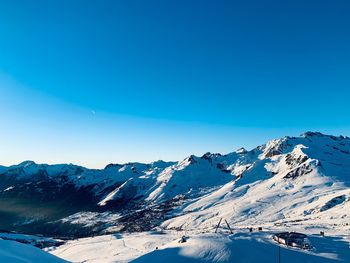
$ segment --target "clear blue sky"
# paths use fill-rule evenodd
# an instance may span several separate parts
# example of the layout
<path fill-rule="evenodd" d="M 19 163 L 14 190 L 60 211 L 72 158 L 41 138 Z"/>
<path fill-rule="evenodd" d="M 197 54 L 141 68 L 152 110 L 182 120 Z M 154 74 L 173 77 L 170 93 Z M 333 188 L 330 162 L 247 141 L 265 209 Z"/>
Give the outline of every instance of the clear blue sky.
<path fill-rule="evenodd" d="M 201 154 L 207 151 L 228 152 L 242 146 L 250 148 L 275 137 L 298 134 L 307 130 L 318 130 L 326 133 L 350 135 L 350 1 L 246 1 L 174 1 L 67 1 L 24 1 L 0 1 L 0 145 L 0 163 L 6 165 L 28 159 L 38 162 L 54 163 L 71 162 L 93 167 L 102 167 L 110 162 L 149 161 L 157 159 L 178 160 L 192 153 Z"/>

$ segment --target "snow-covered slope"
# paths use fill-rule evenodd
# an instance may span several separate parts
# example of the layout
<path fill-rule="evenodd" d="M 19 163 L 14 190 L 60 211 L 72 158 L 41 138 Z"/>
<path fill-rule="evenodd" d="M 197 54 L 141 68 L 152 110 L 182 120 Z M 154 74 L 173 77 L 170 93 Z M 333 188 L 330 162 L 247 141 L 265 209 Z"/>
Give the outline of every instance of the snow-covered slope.
<path fill-rule="evenodd" d="M 279 140 L 274 140 L 247 153 L 243 160 L 252 159 L 248 169 L 239 175 L 237 180 L 226 184 L 214 191 L 198 199 L 187 202 L 179 216 L 166 221 L 161 225 L 166 228 L 176 228 L 185 226 L 189 228 L 211 228 L 221 216 L 236 226 L 258 225 L 272 225 L 276 223 L 283 224 L 291 228 L 301 224 L 310 227 L 316 227 L 326 229 L 330 231 L 344 231 L 349 229 L 350 190 L 349 185 L 350 171 L 349 138 L 328 136 L 317 133 L 307 133 L 297 138 L 286 137 Z M 237 167 L 239 160 L 233 165 Z"/>
<path fill-rule="evenodd" d="M 15 241 L 5 240 L 0 239 L 0 262 L 7 263 L 61 263 L 68 262 L 64 260 L 43 251 L 30 245 L 21 244 Z"/>
<path fill-rule="evenodd" d="M 0 215 L 6 218 L 0 227 L 28 229 L 32 226 L 38 234 L 43 231 L 42 226 L 45 225 L 45 233 L 55 230 L 54 235 L 60 232 L 83 233 L 81 229 L 73 232 L 71 228 L 77 226 L 87 229 L 86 233 L 102 233 L 118 231 L 134 231 L 149 230 L 157 226 L 168 229 L 203 229 L 212 228 L 221 217 L 238 227 L 257 224 L 272 225 L 277 223 L 293 228 L 297 225 L 322 228 L 331 231 L 344 231 L 348 229 L 350 199 L 350 138 L 342 136 L 330 136 L 319 133 L 307 132 L 298 137 L 286 137 L 274 140 L 249 151 L 242 148 L 226 155 L 207 153 L 200 157 L 192 155 L 179 162 L 167 162 L 159 161 L 149 164 L 135 163 L 107 165 L 103 170 L 93 170 L 73 165 L 42 165 L 29 161 L 11 167 L 1 167 L 0 196 Z M 41 204 L 38 214 L 33 213 L 37 207 L 37 201 Z"/>
<path fill-rule="evenodd" d="M 173 232 L 169 231 L 160 233 L 150 232 L 116 235 L 109 235 L 82 239 L 70 242 L 58 248 L 51 248 L 51 253 L 58 256 L 74 262 L 106 263 L 113 262 L 166 262 L 170 263 L 175 262 L 222 262 L 245 263 L 261 262 L 265 263 L 278 262 L 279 254 L 279 250 L 278 246 L 271 238 L 271 233 L 267 232 L 237 232 L 232 235 L 227 235 L 211 233 L 200 233 L 188 232 L 186 243 L 179 243 L 181 233 Z M 310 251 L 288 248 L 281 245 L 280 252 L 280 256 L 281 262 L 289 263 L 300 262 L 316 263 L 343 262 L 349 262 L 350 252 L 347 242 L 341 237 L 327 237 L 323 238 L 316 235 L 310 235 L 309 238 L 314 248 Z"/>

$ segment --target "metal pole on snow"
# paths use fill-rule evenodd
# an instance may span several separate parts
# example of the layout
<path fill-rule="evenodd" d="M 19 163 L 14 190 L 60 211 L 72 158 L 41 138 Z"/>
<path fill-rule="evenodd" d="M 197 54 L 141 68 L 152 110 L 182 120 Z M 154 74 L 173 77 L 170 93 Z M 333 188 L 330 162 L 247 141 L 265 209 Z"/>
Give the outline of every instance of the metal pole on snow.
<path fill-rule="evenodd" d="M 219 227 L 222 220 L 222 218 L 220 218 L 219 222 L 216 228 L 215 232 L 216 234 Z"/>

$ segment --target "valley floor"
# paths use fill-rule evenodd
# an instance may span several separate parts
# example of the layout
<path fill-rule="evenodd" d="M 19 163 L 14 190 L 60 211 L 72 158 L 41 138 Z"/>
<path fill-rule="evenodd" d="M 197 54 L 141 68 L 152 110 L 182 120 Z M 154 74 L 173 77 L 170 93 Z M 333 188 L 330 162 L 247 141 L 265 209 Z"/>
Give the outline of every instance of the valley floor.
<path fill-rule="evenodd" d="M 50 253 L 66 260 L 73 262 L 105 263 L 110 262 L 227 262 L 243 263 L 256 262 L 266 263 L 279 262 L 279 248 L 280 250 L 280 262 L 286 263 L 303 262 L 322 262 L 350 262 L 350 253 L 348 237 L 339 235 L 322 237 L 318 235 L 309 234 L 309 239 L 313 247 L 310 251 L 280 246 L 272 240 L 272 232 L 257 232 L 249 233 L 246 229 L 231 235 L 224 233 L 211 233 L 181 232 L 170 231 L 160 232 L 148 232 L 129 234 L 117 235 L 107 235 L 87 238 L 71 241 L 60 247 L 47 249 Z M 187 242 L 183 243 L 178 242 L 184 234 L 188 237 Z"/>

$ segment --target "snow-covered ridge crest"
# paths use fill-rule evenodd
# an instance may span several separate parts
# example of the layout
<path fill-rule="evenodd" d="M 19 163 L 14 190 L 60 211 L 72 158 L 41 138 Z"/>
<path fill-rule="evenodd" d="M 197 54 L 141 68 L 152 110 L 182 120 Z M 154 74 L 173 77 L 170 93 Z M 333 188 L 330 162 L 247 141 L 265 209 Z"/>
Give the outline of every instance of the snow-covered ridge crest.
<path fill-rule="evenodd" d="M 3 174 L 11 175 L 13 178 L 30 180 L 39 178 L 41 179 L 48 178 L 58 180 L 66 179 L 79 187 L 89 185 L 98 185 L 95 188 L 97 195 L 105 188 L 123 185 L 129 178 L 140 179 L 144 182 L 149 181 L 153 183 L 160 184 L 162 188 L 171 181 L 175 180 L 179 173 L 184 177 L 187 181 L 201 173 L 199 184 L 204 183 L 203 180 L 208 174 L 214 174 L 207 178 L 210 186 L 209 181 L 213 178 L 220 181 L 220 174 L 231 174 L 233 179 L 256 166 L 261 162 L 269 159 L 280 158 L 285 154 L 289 154 L 285 157 L 290 168 L 299 166 L 304 159 L 317 160 L 319 166 L 332 164 L 335 165 L 341 156 L 341 165 L 348 165 L 345 159 L 349 157 L 350 145 L 350 139 L 345 136 L 335 136 L 327 135 L 317 132 L 307 132 L 298 137 L 291 137 L 287 136 L 280 139 L 271 140 L 265 144 L 250 151 L 241 148 L 233 152 L 226 155 L 207 153 L 200 157 L 192 155 L 179 162 L 171 162 L 157 161 L 150 164 L 137 163 L 115 164 L 109 164 L 103 170 L 95 169 L 89 169 L 71 164 L 59 164 L 55 165 L 37 164 L 32 161 L 26 161 L 19 164 L 8 167 L 3 167 Z M 269 172 L 277 173 L 273 169 Z M 196 186 L 194 181 L 192 186 Z M 334 158 L 330 157 L 335 154 Z"/>

